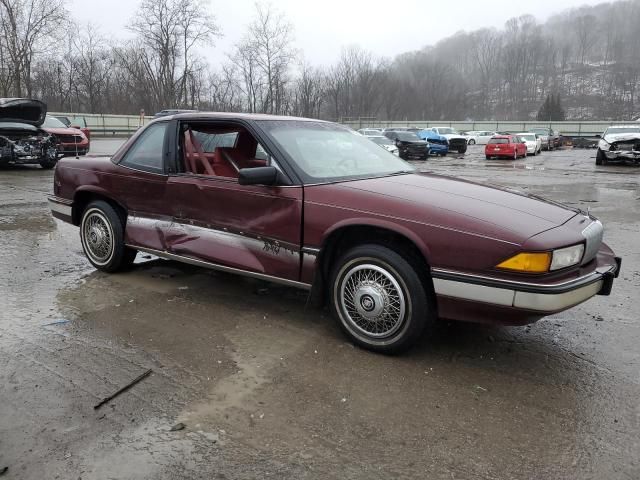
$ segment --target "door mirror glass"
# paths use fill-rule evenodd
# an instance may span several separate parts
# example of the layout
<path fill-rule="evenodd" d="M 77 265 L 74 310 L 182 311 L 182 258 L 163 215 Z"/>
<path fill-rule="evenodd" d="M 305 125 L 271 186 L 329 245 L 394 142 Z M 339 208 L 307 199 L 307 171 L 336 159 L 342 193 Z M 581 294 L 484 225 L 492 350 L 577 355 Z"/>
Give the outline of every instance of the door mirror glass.
<path fill-rule="evenodd" d="M 238 181 L 240 185 L 273 185 L 276 183 L 278 176 L 278 170 L 273 166 L 266 166 L 264 167 L 244 168 L 239 170 L 238 175 Z"/>

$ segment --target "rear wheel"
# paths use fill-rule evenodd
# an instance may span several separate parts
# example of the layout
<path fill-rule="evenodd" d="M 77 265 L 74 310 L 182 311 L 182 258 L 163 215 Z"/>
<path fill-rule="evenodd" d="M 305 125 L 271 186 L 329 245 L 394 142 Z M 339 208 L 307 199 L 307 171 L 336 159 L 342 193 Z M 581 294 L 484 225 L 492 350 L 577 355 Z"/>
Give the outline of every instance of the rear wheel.
<path fill-rule="evenodd" d="M 486 155 L 486 160 L 490 160 L 492 157 L 488 155 Z"/>
<path fill-rule="evenodd" d="M 470 139 L 468 142 L 469 145 L 475 145 L 476 143 L 477 142 L 473 139 Z"/>
<path fill-rule="evenodd" d="M 367 349 L 384 353 L 396 353 L 407 349 L 416 343 L 427 326 L 433 324 L 436 318 L 435 302 L 424 286 L 429 279 L 420 274 L 405 258 L 389 248 L 379 245 L 370 244 L 355 247 L 350 250 L 338 261 L 333 269 L 331 280 L 331 302 L 333 313 L 345 334 L 355 343 Z"/>
<path fill-rule="evenodd" d="M 80 227 L 80 234 L 82 246 L 85 254 L 90 262 L 95 268 L 110 273 L 126 269 L 132 265 L 135 259 L 137 251 L 126 246 L 124 242 L 124 232 L 123 221 L 112 205 L 104 201 L 100 200 L 90 203 L 83 212 Z"/>

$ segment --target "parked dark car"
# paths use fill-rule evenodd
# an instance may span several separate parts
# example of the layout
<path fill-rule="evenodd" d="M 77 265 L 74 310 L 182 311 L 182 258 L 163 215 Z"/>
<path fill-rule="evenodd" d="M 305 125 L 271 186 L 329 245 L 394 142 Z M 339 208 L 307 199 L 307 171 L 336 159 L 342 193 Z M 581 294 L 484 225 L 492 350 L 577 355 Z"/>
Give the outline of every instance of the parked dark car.
<path fill-rule="evenodd" d="M 428 143 L 420 138 L 416 133 L 408 131 L 385 131 L 384 135 L 395 143 L 398 148 L 400 158 L 405 159 L 417 159 L 426 160 L 429 156 L 430 152 Z"/>
<path fill-rule="evenodd" d="M 554 138 L 555 138 L 555 134 L 553 130 L 549 128 L 545 127 L 531 128 L 529 132 L 537 134 L 541 139 L 542 143 L 542 150 L 550 151 L 557 147 Z"/>
<path fill-rule="evenodd" d="M 131 267 L 138 250 L 161 257 L 310 290 L 310 300 L 321 303 L 326 297 L 339 325 L 353 342 L 382 353 L 403 350 L 416 342 L 440 318 L 521 326 L 578 304 L 597 294 L 608 295 L 621 262 L 603 241 L 603 224 L 585 212 L 531 196 L 443 176 L 422 173 L 345 126 L 315 120 L 262 115 L 197 113 L 164 117 L 142 128 L 113 156 L 61 160 L 56 168 L 50 202 L 54 217 L 79 226 L 81 245 L 92 266 L 109 273 Z"/>
<path fill-rule="evenodd" d="M 485 147 L 485 155 L 487 160 L 494 158 L 503 158 L 516 160 L 516 159 L 527 156 L 527 147 L 525 142 L 519 137 L 515 135 L 494 135 L 489 141 Z"/>
<path fill-rule="evenodd" d="M 0 165 L 36 164 L 46 169 L 53 168 L 58 160 L 58 139 L 46 131 L 41 127 L 45 120 L 47 108 L 45 104 L 36 100 L 20 98 L 0 98 Z"/>

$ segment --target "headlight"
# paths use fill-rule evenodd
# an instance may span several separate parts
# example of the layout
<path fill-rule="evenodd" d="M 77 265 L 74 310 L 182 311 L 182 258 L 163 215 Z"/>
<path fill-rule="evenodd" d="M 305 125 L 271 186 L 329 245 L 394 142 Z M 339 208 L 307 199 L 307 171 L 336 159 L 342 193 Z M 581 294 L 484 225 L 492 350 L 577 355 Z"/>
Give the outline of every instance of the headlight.
<path fill-rule="evenodd" d="M 610 144 L 606 141 L 603 139 L 601 139 L 598 143 L 598 148 L 602 150 L 606 150 L 609 148 Z"/>
<path fill-rule="evenodd" d="M 544 273 L 569 267 L 577 264 L 581 261 L 584 251 L 584 244 L 579 244 L 573 246 L 555 250 L 552 252 L 522 252 L 498 264 L 497 268 L 526 273 Z"/>
<path fill-rule="evenodd" d="M 551 271 L 557 270 L 578 264 L 582 259 L 584 251 L 584 244 L 574 245 L 575 246 L 559 249 L 553 251 L 553 256 L 550 267 Z"/>

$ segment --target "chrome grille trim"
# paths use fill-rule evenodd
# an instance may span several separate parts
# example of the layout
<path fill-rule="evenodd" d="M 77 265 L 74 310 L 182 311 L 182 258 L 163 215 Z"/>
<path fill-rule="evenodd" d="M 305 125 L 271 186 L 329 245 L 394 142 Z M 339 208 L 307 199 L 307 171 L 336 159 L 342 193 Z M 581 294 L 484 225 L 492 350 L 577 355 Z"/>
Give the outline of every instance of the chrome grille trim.
<path fill-rule="evenodd" d="M 583 257 L 582 264 L 586 264 L 595 258 L 600 248 L 603 238 L 604 228 L 602 224 L 599 220 L 595 220 L 582 231 L 582 234 L 586 241 L 585 251 Z"/>

